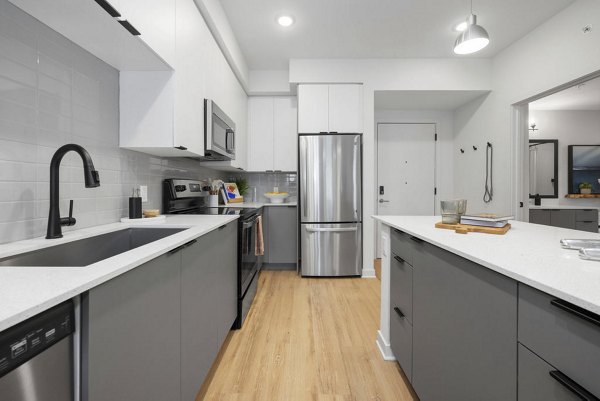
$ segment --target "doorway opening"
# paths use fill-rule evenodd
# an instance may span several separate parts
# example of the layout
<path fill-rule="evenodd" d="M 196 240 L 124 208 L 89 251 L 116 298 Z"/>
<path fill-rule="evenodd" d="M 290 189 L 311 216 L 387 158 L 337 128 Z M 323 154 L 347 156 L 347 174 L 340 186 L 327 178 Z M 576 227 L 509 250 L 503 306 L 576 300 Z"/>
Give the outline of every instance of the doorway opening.
<path fill-rule="evenodd" d="M 600 71 L 568 83 L 514 105 L 513 110 L 515 125 L 515 178 L 517 217 L 523 221 L 581 230 L 598 232 L 597 213 L 600 208 L 600 118 Z M 596 211 L 594 219 L 590 219 L 585 210 Z"/>

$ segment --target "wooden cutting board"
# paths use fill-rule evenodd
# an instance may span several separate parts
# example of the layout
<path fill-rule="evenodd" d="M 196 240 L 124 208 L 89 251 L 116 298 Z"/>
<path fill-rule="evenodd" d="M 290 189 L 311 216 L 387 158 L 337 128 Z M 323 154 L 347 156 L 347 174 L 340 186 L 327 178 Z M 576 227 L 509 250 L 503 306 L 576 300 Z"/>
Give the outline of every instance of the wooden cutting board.
<path fill-rule="evenodd" d="M 510 229 L 512 225 L 508 224 L 502 228 L 492 227 L 488 227 L 471 225 L 459 224 L 447 224 L 440 222 L 435 224 L 435 228 L 447 229 L 451 229 L 460 234 L 466 234 L 469 232 L 474 232 L 490 234 L 503 235 L 507 233 Z"/>

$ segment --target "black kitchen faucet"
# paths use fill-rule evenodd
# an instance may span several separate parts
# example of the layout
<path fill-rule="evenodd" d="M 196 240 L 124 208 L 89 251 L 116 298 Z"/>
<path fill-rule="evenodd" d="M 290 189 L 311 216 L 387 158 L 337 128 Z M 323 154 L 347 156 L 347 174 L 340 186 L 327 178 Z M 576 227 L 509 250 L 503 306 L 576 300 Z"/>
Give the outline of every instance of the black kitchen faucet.
<path fill-rule="evenodd" d="M 72 226 L 76 224 L 76 219 L 72 217 L 73 209 L 73 200 L 70 200 L 69 217 L 63 218 L 60 217 L 59 201 L 59 172 L 60 164 L 65 154 L 70 151 L 74 151 L 79 154 L 83 161 L 85 188 L 92 188 L 100 186 L 99 174 L 95 169 L 91 158 L 88 152 L 82 146 L 75 144 L 68 144 L 59 148 L 52 157 L 50 167 L 50 205 L 46 239 L 51 239 L 62 238 L 62 233 L 61 226 Z"/>

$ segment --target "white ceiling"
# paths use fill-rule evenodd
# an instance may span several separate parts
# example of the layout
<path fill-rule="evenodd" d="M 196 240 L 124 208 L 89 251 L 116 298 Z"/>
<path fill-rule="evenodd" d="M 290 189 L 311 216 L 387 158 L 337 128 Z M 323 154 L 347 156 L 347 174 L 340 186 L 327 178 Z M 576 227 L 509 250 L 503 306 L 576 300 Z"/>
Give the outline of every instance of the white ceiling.
<path fill-rule="evenodd" d="M 548 96 L 531 103 L 529 106 L 530 110 L 574 110 L 591 111 L 600 110 L 600 77 L 592 80 L 588 81 L 583 84 L 572 87 Z"/>
<path fill-rule="evenodd" d="M 487 93 L 487 91 L 375 91 L 375 109 L 418 110 L 442 110 L 453 111 L 466 104 Z"/>
<path fill-rule="evenodd" d="M 458 34 L 452 30 L 456 24 L 464 20 L 469 13 L 469 0 L 220 0 L 251 69 L 287 69 L 289 58 L 409 58 L 456 57 L 451 50 Z M 491 38 L 490 45 L 475 56 L 480 57 L 491 57 L 573 2 L 573 0 L 474 0 L 474 13 L 478 15 L 479 24 L 485 27 Z M 290 28 L 279 27 L 275 19 L 282 14 L 290 14 L 297 22 Z"/>

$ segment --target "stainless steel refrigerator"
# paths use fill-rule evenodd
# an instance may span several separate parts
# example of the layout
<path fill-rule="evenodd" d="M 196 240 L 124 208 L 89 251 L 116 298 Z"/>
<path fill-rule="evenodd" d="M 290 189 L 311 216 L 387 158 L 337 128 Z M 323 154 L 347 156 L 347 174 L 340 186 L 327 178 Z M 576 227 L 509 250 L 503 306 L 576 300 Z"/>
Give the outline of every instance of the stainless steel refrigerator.
<path fill-rule="evenodd" d="M 301 275 L 306 276 L 354 276 L 361 275 L 362 267 L 362 134 L 299 134 L 299 206 Z"/>

